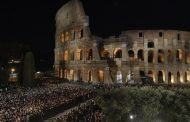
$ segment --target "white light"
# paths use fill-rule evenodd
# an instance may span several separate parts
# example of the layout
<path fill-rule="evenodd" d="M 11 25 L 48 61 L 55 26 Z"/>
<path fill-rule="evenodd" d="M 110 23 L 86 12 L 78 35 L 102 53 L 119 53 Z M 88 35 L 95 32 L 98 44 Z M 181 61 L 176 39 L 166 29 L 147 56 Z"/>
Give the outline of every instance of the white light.
<path fill-rule="evenodd" d="M 42 72 L 39 71 L 35 73 L 39 74 Z"/>
<path fill-rule="evenodd" d="M 133 115 L 130 115 L 130 118 L 131 120 L 135 118 L 134 117 Z"/>

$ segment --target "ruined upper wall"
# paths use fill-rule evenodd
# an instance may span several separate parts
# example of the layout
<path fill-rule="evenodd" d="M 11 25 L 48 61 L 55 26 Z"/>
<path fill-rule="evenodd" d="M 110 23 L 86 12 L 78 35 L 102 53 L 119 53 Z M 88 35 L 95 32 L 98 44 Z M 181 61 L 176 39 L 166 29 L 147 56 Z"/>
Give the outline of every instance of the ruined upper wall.
<path fill-rule="evenodd" d="M 156 38 L 156 40 L 161 40 L 165 39 L 170 40 L 190 40 L 190 32 L 186 31 L 174 30 L 130 30 L 128 31 L 124 31 L 118 36 L 120 37 L 116 37 L 112 36 L 104 40 L 105 41 L 124 40 L 123 41 L 129 40 L 134 41 L 148 40 L 152 40 L 153 42 Z"/>
<path fill-rule="evenodd" d="M 60 34 L 59 33 L 75 26 L 88 26 L 89 23 L 88 16 L 86 16 L 81 2 L 78 0 L 72 0 L 62 6 L 58 11 L 56 15 L 56 34 Z"/>

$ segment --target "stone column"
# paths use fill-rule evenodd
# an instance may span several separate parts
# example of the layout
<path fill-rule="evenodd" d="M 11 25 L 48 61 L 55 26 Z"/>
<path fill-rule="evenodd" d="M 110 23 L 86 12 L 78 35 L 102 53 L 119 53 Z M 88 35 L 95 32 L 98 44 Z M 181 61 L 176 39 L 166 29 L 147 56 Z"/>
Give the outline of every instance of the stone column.
<path fill-rule="evenodd" d="M 109 67 L 105 67 L 104 74 L 105 74 L 104 77 L 104 82 L 105 84 L 109 84 L 112 83 L 111 80 L 112 82 L 109 71 Z"/>
<path fill-rule="evenodd" d="M 154 64 L 158 64 L 158 49 L 155 49 L 154 51 L 153 62 Z"/>
<path fill-rule="evenodd" d="M 168 51 L 166 50 L 164 50 L 164 62 L 166 66 L 168 63 L 168 59 L 167 61 L 168 57 Z"/>
<path fill-rule="evenodd" d="M 96 68 L 92 68 L 92 80 L 93 84 L 94 84 L 98 83 L 97 72 Z"/>
<path fill-rule="evenodd" d="M 165 75 L 165 83 L 168 84 L 168 70 L 167 69 L 164 71 Z"/>
<path fill-rule="evenodd" d="M 127 61 L 128 58 L 127 57 L 128 51 L 127 53 L 126 45 L 122 45 L 122 61 Z"/>
<path fill-rule="evenodd" d="M 147 64 L 148 64 L 148 50 L 144 50 L 144 63 Z"/>

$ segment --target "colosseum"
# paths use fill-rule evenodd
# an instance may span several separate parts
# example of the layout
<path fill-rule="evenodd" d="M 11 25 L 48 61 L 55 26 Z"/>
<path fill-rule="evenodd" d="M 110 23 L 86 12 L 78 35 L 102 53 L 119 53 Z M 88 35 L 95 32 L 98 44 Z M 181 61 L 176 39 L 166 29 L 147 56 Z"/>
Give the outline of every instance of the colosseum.
<path fill-rule="evenodd" d="M 190 36 L 190 32 L 177 30 L 132 30 L 124 31 L 118 36 L 112 36 L 105 39 L 92 35 L 89 26 L 89 18 L 85 14 L 82 4 L 79 0 L 71 0 L 59 9 L 56 15 L 56 23 L 55 46 L 55 60 L 54 65 L 55 69 L 55 73 L 57 77 L 67 79 L 70 81 L 82 81 L 90 83 L 125 83 L 130 80 L 139 81 L 145 76 L 151 79 L 155 83 L 163 83 L 167 84 L 174 83 L 183 83 L 185 84 L 190 83 L 190 49 L 189 44 Z"/>

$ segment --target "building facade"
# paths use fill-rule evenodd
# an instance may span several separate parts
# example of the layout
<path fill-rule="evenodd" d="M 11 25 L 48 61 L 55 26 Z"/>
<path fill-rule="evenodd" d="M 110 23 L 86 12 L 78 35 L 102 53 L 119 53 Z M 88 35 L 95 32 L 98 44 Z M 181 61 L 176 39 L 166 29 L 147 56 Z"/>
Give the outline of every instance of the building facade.
<path fill-rule="evenodd" d="M 56 23 L 55 46 L 55 60 L 54 64 L 56 77 L 63 78 L 73 81 L 81 80 L 85 82 L 96 83 L 123 83 L 128 82 L 129 78 L 128 79 L 129 74 L 134 81 L 139 81 L 142 77 L 146 76 L 153 80 L 156 83 L 190 83 L 190 46 L 189 42 L 190 38 L 190 32 L 185 31 L 173 30 L 131 30 L 122 32 L 119 36 L 112 36 L 108 38 L 104 39 L 95 36 L 91 34 L 89 26 L 89 18 L 85 14 L 82 4 L 79 0 L 71 0 L 60 8 L 56 15 Z"/>

